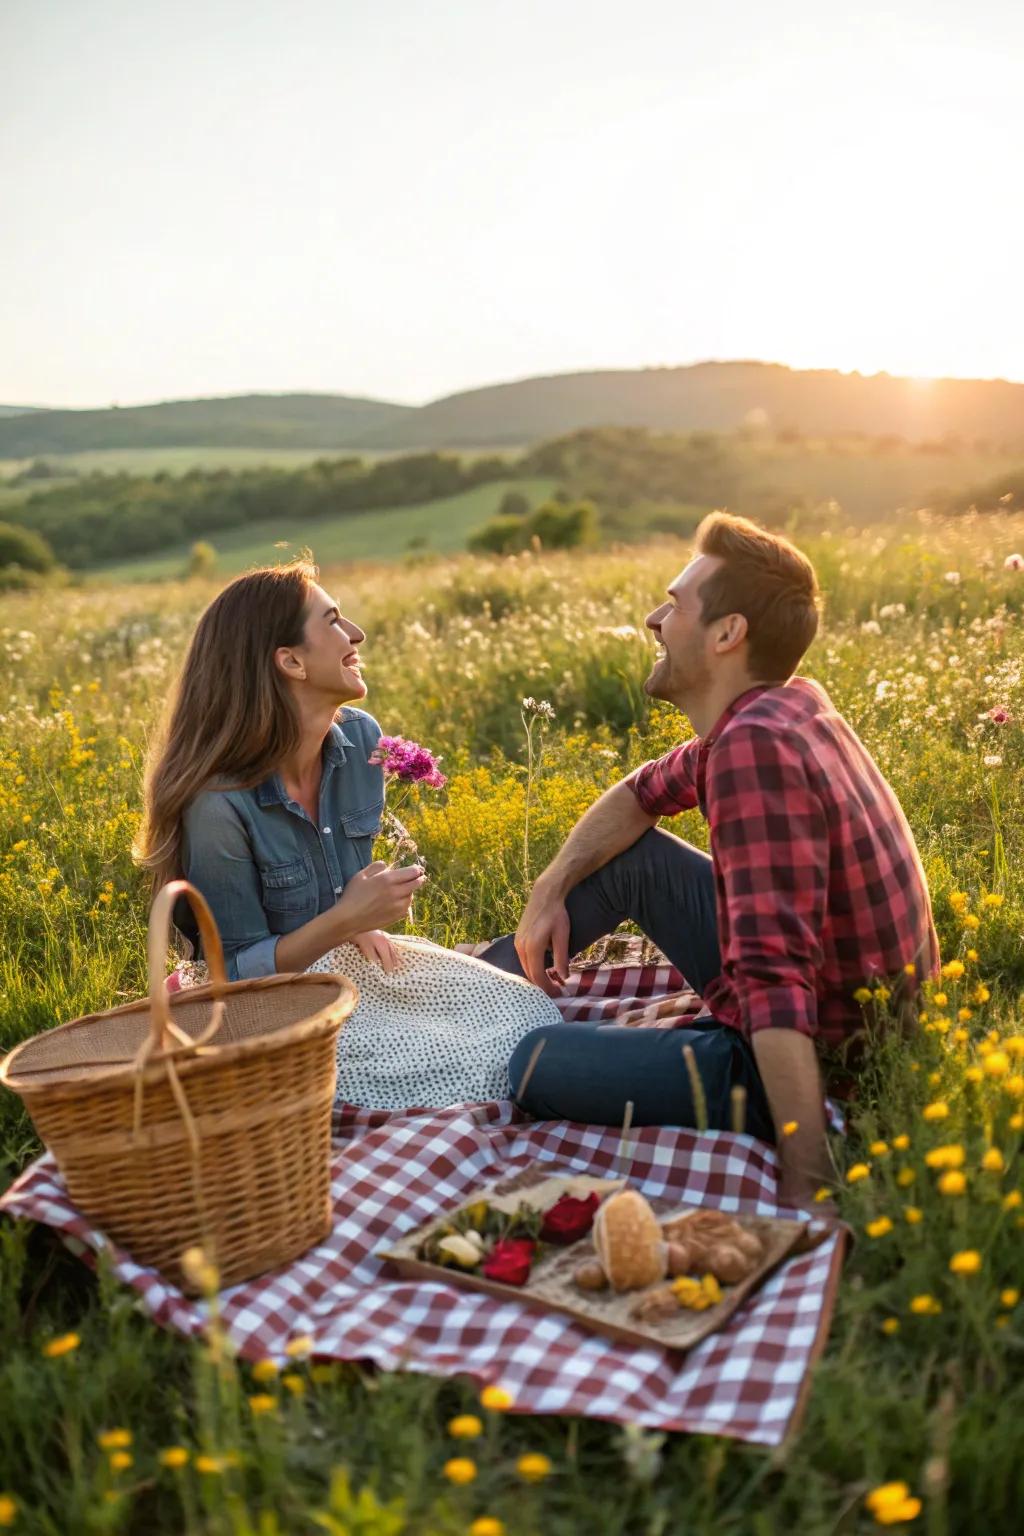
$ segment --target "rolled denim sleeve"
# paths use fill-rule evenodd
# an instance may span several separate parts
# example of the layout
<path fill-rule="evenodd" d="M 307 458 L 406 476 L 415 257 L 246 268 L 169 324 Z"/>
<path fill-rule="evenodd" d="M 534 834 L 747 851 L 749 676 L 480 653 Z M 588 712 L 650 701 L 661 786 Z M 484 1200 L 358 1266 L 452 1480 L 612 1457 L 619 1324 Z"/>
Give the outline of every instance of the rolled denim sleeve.
<path fill-rule="evenodd" d="M 240 815 L 224 792 L 208 791 L 200 794 L 185 812 L 182 861 L 184 876 L 198 888 L 209 904 L 221 936 L 229 981 L 252 979 L 276 973 L 276 949 L 278 936 L 270 931 L 262 902 L 261 882 L 249 835 Z"/>

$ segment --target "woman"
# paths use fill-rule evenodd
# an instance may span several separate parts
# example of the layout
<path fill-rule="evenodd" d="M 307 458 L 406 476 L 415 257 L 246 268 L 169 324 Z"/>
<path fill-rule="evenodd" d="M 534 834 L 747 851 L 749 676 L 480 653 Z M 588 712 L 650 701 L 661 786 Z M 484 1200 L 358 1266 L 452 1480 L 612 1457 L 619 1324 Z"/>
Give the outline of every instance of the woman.
<path fill-rule="evenodd" d="M 508 1095 L 507 1061 L 528 1030 L 559 1015 L 539 990 L 469 958 L 414 940 L 390 938 L 382 929 L 406 917 L 425 876 L 419 865 L 395 869 L 371 858 L 384 806 L 384 770 L 371 759 L 382 733 L 373 717 L 350 704 L 366 696 L 358 650 L 366 637 L 319 584 L 316 566 L 304 560 L 248 573 L 231 582 L 200 616 L 173 696 L 163 739 L 151 756 L 138 858 L 151 872 L 154 891 L 182 874 L 207 898 L 221 932 L 229 981 L 307 969 L 344 971 L 360 987 L 361 1001 L 339 1038 L 339 1097 L 374 1108 L 429 1106 Z M 184 902 L 175 919 L 194 944 L 199 936 Z"/>

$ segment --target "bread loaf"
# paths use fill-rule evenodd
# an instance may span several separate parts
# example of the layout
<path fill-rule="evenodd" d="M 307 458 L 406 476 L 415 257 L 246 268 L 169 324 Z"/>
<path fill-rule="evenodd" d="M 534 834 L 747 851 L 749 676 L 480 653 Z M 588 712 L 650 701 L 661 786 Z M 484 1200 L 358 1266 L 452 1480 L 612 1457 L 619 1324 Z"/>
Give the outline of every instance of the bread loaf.
<path fill-rule="evenodd" d="M 666 1244 L 655 1214 L 646 1199 L 636 1191 L 626 1190 L 612 1196 L 601 1205 L 594 1220 L 593 1234 L 594 1246 L 610 1285 L 618 1292 L 639 1289 L 664 1278 L 666 1263 Z"/>

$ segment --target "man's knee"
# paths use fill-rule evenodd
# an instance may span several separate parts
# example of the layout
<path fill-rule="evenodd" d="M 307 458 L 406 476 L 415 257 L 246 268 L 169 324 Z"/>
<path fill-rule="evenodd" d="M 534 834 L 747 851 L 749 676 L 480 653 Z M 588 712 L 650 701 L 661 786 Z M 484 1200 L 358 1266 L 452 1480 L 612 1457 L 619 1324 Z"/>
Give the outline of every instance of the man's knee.
<path fill-rule="evenodd" d="M 534 1029 L 522 1038 L 514 1049 L 509 1062 L 509 1076 L 513 1100 L 521 1103 L 522 1095 L 533 1078 L 540 1060 L 547 1049 L 549 1036 L 552 1028 L 557 1026 L 542 1025 Z"/>

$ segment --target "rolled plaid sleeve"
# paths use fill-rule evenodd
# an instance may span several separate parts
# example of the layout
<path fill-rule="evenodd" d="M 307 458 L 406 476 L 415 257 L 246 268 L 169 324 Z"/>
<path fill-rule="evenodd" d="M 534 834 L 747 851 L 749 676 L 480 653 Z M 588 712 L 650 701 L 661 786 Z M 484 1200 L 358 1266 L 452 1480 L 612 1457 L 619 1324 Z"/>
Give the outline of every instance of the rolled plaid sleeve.
<path fill-rule="evenodd" d="M 731 980 L 739 1003 L 742 1028 L 748 1036 L 768 1027 L 790 1028 L 814 1038 L 818 1031 L 819 980 L 824 958 L 823 942 L 830 853 L 827 820 L 821 799 L 810 783 L 802 757 L 778 732 L 736 722 L 725 734 L 710 757 L 708 792 L 710 827 L 726 918 L 722 955 L 723 972 Z"/>
<path fill-rule="evenodd" d="M 626 780 L 644 811 L 653 816 L 673 816 L 698 805 L 696 777 L 697 754 L 700 746 L 700 738 L 694 738 L 659 759 L 648 761 L 635 770 Z"/>

